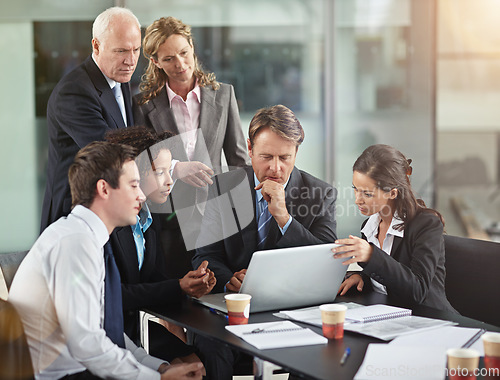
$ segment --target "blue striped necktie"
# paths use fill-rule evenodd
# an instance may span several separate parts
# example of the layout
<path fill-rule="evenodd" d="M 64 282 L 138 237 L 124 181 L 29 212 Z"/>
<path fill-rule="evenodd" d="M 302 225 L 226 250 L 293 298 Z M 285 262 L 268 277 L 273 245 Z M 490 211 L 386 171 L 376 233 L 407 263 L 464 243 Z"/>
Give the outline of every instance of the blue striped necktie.
<path fill-rule="evenodd" d="M 258 240 L 257 249 L 263 249 L 268 233 L 270 224 L 272 217 L 268 209 L 268 203 L 262 197 L 260 201 L 262 211 L 261 212 L 258 219 L 258 228 L 257 232 L 258 236 Z"/>

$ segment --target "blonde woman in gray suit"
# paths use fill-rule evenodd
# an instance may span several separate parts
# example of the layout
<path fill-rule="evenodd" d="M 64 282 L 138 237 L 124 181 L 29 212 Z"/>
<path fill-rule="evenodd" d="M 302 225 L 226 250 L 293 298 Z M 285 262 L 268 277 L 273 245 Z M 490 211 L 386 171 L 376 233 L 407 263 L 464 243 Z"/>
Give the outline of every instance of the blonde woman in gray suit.
<path fill-rule="evenodd" d="M 248 163 L 248 156 L 233 87 L 216 81 L 214 74 L 203 71 L 194 51 L 194 45 L 190 26 L 173 17 L 157 19 L 147 28 L 143 42 L 143 52 L 149 63 L 140 86 L 141 93 L 134 97 L 134 117 L 136 125 L 144 125 L 158 132 L 168 131 L 181 135 L 183 148 L 180 152 L 173 152 L 174 158 L 180 160 L 174 167 L 173 178 L 178 178 L 172 194 L 173 210 L 178 211 L 184 207 L 196 204 L 187 223 L 185 217 L 163 217 L 163 228 L 165 232 L 162 240 L 167 251 L 177 251 L 184 246 L 184 252 L 189 251 L 193 248 L 203 209 L 200 205 L 206 196 L 206 185 L 212 183 L 210 176 L 221 171 L 221 156 L 223 149 L 228 166 L 242 166 Z M 167 260 L 170 272 L 176 278 L 190 268 L 191 254 L 176 255 L 175 259 Z M 180 241 L 177 219 L 183 228 L 184 242 Z M 191 234 L 185 231 L 186 223 L 195 232 Z"/>

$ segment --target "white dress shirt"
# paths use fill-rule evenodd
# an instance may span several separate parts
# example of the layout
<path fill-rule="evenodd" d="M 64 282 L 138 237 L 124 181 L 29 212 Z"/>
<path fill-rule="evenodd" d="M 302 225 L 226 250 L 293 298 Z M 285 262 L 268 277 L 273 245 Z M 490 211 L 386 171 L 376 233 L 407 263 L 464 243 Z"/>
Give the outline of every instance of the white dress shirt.
<path fill-rule="evenodd" d="M 380 247 L 380 243 L 378 239 L 378 235 L 379 227 L 381 219 L 379 212 L 370 216 L 367 222 L 361 231 L 366 237 L 368 242 L 373 244 L 382 250 L 390 256 L 395 236 L 402 238 L 404 237 L 404 230 L 399 231 L 394 228 L 397 225 L 403 223 L 396 215 L 392 219 L 391 224 L 386 234 L 382 247 Z M 380 293 L 387 295 L 386 287 L 375 280 L 371 279 L 374 290 Z"/>
<path fill-rule="evenodd" d="M 109 238 L 107 228 L 98 216 L 90 210 L 82 206 L 76 206 L 68 217 L 61 218 L 47 228 L 37 240 L 17 271 L 8 298 L 16 308 L 21 317 L 27 337 L 35 373 L 37 379 L 57 379 L 69 374 L 77 373 L 87 369 L 97 376 L 112 379 L 160 379 L 160 375 L 156 370 L 163 361 L 146 355 L 144 350 L 136 347 L 125 335 L 127 349 L 123 349 L 114 344 L 107 336 L 103 328 L 104 314 L 104 285 L 105 269 L 103 247 Z"/>

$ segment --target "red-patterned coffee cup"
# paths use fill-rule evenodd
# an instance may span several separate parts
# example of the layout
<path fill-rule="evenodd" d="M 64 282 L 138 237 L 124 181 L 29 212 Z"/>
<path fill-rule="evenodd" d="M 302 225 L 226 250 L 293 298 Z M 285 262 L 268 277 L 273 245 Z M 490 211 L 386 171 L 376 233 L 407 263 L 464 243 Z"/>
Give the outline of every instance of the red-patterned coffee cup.
<path fill-rule="evenodd" d="M 320 306 L 320 308 L 322 319 L 322 324 L 323 334 L 326 338 L 331 339 L 342 339 L 344 334 L 344 325 L 345 315 L 347 308 L 345 305 L 333 304 L 325 304 Z"/>
<path fill-rule="evenodd" d="M 482 339 L 484 347 L 484 351 L 485 355 L 484 360 L 485 366 L 489 371 L 490 376 L 500 376 L 500 333 L 488 332 L 482 335 Z"/>
<path fill-rule="evenodd" d="M 249 316 L 251 295 L 245 294 L 229 294 L 225 296 L 226 305 L 228 310 L 228 321 L 230 325 L 234 325 L 247 324 Z"/>

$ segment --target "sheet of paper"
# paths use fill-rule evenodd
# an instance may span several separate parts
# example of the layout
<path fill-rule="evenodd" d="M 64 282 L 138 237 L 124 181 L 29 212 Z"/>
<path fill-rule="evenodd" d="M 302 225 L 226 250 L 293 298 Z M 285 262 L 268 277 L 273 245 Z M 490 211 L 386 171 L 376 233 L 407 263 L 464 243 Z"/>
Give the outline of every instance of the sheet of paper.
<path fill-rule="evenodd" d="M 406 317 L 403 317 L 375 322 L 363 323 L 348 323 L 344 324 L 344 330 L 351 331 L 370 336 L 383 340 L 390 340 L 402 335 L 416 333 L 414 332 L 434 329 L 443 326 L 455 324 L 454 322 L 448 321 L 416 316 L 410 316 Z"/>
<path fill-rule="evenodd" d="M 361 366 L 355 376 L 355 380 L 395 379 L 430 380 L 443 380 L 445 377 L 446 355 L 446 348 L 438 346 L 421 346 L 417 347 L 411 346 L 404 346 L 384 344 L 369 344 L 368 348 Z"/>
<path fill-rule="evenodd" d="M 281 321 L 279 322 L 272 322 L 252 324 L 242 325 L 232 325 L 226 326 L 226 329 L 259 349 L 269 349 L 287 347 L 321 344 L 325 344 L 329 341 L 324 337 L 307 328 L 302 327 L 289 321 Z"/>
<path fill-rule="evenodd" d="M 447 348 L 461 348 L 472 338 L 477 334 L 483 330 L 476 328 L 469 328 L 454 326 L 445 326 L 430 330 L 402 336 L 396 338 L 389 343 L 390 345 L 424 347 L 430 344 Z M 478 350 L 484 357 L 484 351 L 482 341 L 479 336 L 475 343 L 470 347 Z"/>

